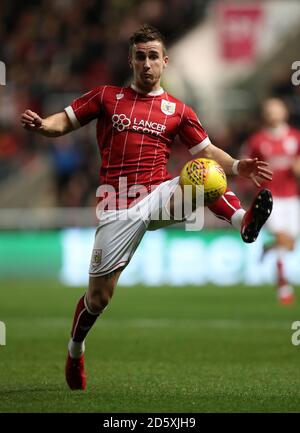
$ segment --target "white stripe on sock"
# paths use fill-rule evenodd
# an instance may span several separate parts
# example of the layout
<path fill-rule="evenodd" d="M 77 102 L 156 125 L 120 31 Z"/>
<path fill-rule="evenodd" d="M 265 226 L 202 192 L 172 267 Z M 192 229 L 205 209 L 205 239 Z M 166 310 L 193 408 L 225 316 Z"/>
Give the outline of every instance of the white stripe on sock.
<path fill-rule="evenodd" d="M 231 222 L 233 227 L 240 231 L 241 230 L 241 226 L 243 218 L 246 212 L 244 209 L 238 209 L 232 216 L 231 218 Z"/>
<path fill-rule="evenodd" d="M 85 342 L 76 342 L 71 338 L 68 344 L 68 348 L 71 358 L 80 358 L 80 357 L 85 350 Z"/>

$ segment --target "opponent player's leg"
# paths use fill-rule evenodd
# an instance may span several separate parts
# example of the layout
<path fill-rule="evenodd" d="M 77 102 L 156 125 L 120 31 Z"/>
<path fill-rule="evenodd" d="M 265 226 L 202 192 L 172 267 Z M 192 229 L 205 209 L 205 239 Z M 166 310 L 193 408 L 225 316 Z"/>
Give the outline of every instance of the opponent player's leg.
<path fill-rule="evenodd" d="M 66 379 L 68 384 L 71 389 L 85 389 L 86 385 L 86 376 L 84 370 L 84 351 L 85 349 L 84 342 L 87 335 L 99 316 L 105 309 L 113 295 L 119 277 L 123 268 L 120 268 L 103 276 L 94 277 L 90 277 L 88 290 L 86 294 L 81 297 L 76 306 L 71 333 L 71 337 L 68 346 L 68 353 L 66 365 Z"/>
<path fill-rule="evenodd" d="M 285 259 L 289 251 L 292 251 L 294 248 L 294 238 L 287 233 L 283 232 L 274 233 L 274 242 L 272 246 L 275 250 L 276 254 L 277 292 L 278 300 L 281 304 L 286 305 L 292 304 L 295 299 L 294 289 L 291 285 L 286 278 L 285 271 Z"/>
<path fill-rule="evenodd" d="M 217 217 L 228 222 L 240 231 L 243 241 L 247 243 L 251 243 L 255 241 L 262 227 L 269 217 L 272 211 L 273 203 L 271 192 L 266 189 L 261 189 L 255 197 L 251 205 L 246 212 L 242 207 L 240 201 L 237 197 L 231 190 L 227 189 L 224 195 L 220 197 L 217 201 L 208 207 Z"/>
<path fill-rule="evenodd" d="M 277 285 L 277 294 L 279 302 L 284 305 L 287 304 L 291 304 L 295 299 L 294 289 L 289 283 L 286 278 L 285 267 L 286 260 L 291 252 L 294 248 L 295 241 L 299 235 L 300 203 L 298 197 L 289 197 L 287 198 L 274 196 L 274 210 L 268 222 L 268 229 L 273 235 L 273 243 L 268 245 L 264 250 L 264 253 L 273 248 L 276 257 Z"/>

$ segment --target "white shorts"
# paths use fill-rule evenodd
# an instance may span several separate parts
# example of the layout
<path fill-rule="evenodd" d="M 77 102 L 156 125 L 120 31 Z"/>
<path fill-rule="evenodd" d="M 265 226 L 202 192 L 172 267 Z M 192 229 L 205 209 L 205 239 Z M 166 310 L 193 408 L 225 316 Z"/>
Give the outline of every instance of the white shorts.
<path fill-rule="evenodd" d="M 179 176 L 173 179 L 162 183 L 157 188 L 135 205 L 128 209 L 121 210 L 101 211 L 99 218 L 99 224 L 96 231 L 94 244 L 89 272 L 90 276 L 102 276 L 128 264 L 146 231 L 156 229 L 180 222 L 181 221 L 169 219 L 161 220 L 159 216 L 168 203 L 172 194 L 179 184 Z M 157 218 L 152 217 L 157 214 Z"/>
<path fill-rule="evenodd" d="M 281 232 L 289 235 L 294 238 L 296 238 L 300 231 L 300 201 L 298 197 L 291 197 L 285 198 L 277 197 L 273 197 L 273 210 L 268 220 L 267 219 L 266 227 L 273 233 L 277 233 Z"/>

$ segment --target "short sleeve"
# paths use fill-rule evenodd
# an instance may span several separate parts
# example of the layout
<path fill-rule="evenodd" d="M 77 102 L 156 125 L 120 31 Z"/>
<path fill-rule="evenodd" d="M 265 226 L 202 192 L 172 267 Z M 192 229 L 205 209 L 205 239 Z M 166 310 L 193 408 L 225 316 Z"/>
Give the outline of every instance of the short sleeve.
<path fill-rule="evenodd" d="M 100 86 L 86 93 L 73 101 L 71 105 L 65 108 L 65 111 L 69 118 L 75 130 L 76 129 L 85 125 L 91 121 L 99 117 L 101 113 L 102 107 L 102 103 L 105 90 L 105 86 Z"/>
<path fill-rule="evenodd" d="M 199 152 L 203 150 L 207 145 L 211 144 L 210 140 L 207 134 L 194 111 L 189 107 L 185 105 L 179 129 L 179 136 L 181 140 L 187 147 L 192 155 L 194 155 Z"/>

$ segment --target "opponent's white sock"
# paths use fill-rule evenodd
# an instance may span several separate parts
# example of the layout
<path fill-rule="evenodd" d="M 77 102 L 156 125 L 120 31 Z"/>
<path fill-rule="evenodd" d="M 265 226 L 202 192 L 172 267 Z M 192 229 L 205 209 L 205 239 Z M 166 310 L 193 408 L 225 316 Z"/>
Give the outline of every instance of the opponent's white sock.
<path fill-rule="evenodd" d="M 85 350 L 85 345 L 84 341 L 82 342 L 76 342 L 71 339 L 73 338 L 71 338 L 68 344 L 68 348 L 71 358 L 80 358 L 80 357 Z"/>
<path fill-rule="evenodd" d="M 241 226 L 243 218 L 246 212 L 244 209 L 240 208 L 233 214 L 231 218 L 231 222 L 233 227 L 240 231 L 241 230 Z"/>

